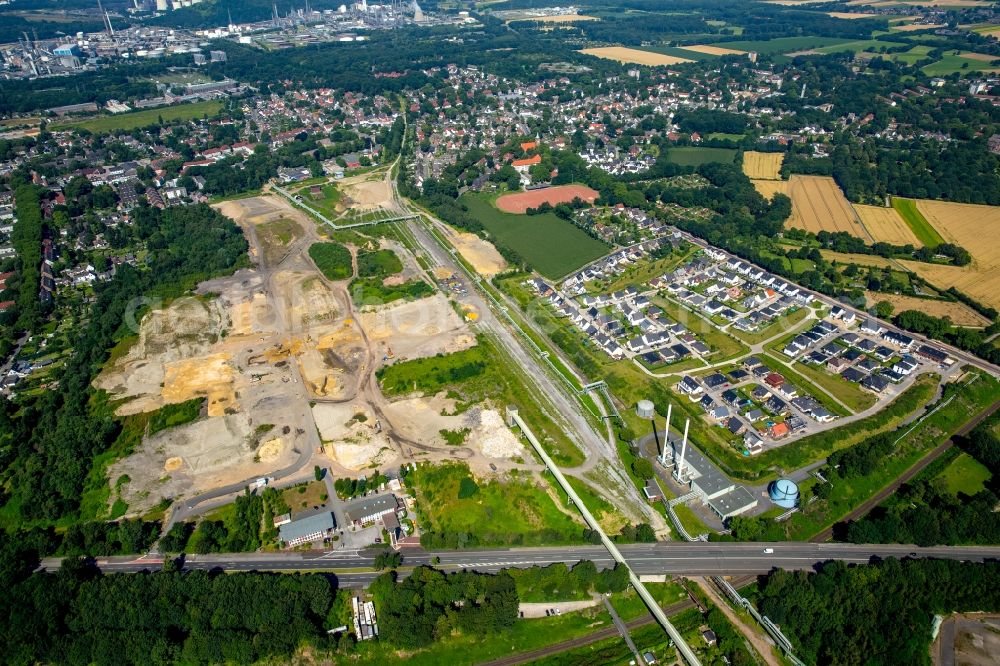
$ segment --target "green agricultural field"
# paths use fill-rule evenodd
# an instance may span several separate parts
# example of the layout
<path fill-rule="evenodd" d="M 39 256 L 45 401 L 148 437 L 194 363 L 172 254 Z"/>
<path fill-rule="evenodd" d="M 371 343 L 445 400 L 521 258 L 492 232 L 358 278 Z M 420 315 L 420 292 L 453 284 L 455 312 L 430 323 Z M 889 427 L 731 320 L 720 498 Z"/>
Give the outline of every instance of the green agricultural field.
<path fill-rule="evenodd" d="M 559 278 L 608 253 L 609 245 L 592 238 L 571 223 L 551 213 L 530 216 L 505 213 L 494 207 L 486 196 L 468 193 L 461 197 L 459 201 L 468 207 L 470 213 L 480 221 L 495 240 L 515 251 L 536 270 L 544 276 L 551 279 Z"/>
<path fill-rule="evenodd" d="M 952 461 L 936 478 L 942 481 L 950 494 L 955 495 L 962 493 L 969 495 L 973 495 L 985 488 L 985 483 L 991 478 L 992 474 L 984 465 L 968 454 L 963 452 Z"/>
<path fill-rule="evenodd" d="M 533 545 L 582 542 L 583 525 L 559 509 L 547 491 L 530 475 L 502 482 L 497 479 L 473 481 L 468 466 L 463 463 L 449 463 L 441 465 L 422 465 L 408 477 L 407 482 L 416 488 L 417 511 L 424 529 L 440 534 L 459 533 L 470 535 L 476 546 Z"/>
<path fill-rule="evenodd" d="M 815 49 L 821 53 L 826 54 L 838 53 L 848 51 L 852 51 L 857 53 L 873 51 L 878 52 L 893 47 L 903 46 L 904 43 L 879 40 L 856 40 L 827 46 Z"/>
<path fill-rule="evenodd" d="M 434 293 L 435 288 L 420 279 L 414 279 L 398 285 L 384 285 L 382 276 L 354 280 L 350 286 L 351 297 L 356 306 L 387 304 L 401 299 L 410 300 L 416 300 Z"/>
<path fill-rule="evenodd" d="M 892 206 L 900 215 L 913 232 L 917 239 L 927 247 L 932 249 L 945 242 L 942 237 L 919 210 L 915 200 L 896 197 L 892 197 Z"/>
<path fill-rule="evenodd" d="M 733 163 L 736 153 L 736 149 L 689 146 L 679 146 L 668 148 L 667 161 L 683 166 L 692 166 L 696 167 L 710 162 Z"/>
<path fill-rule="evenodd" d="M 711 45 L 731 49 L 756 52 L 762 54 L 774 54 L 822 48 L 847 43 L 854 40 L 837 38 L 813 36 L 803 36 L 799 37 L 787 37 L 768 40 L 759 40 L 720 42 Z"/>
<path fill-rule="evenodd" d="M 58 130 L 85 129 L 93 133 L 100 133 L 109 132 L 120 129 L 125 130 L 156 124 L 161 121 L 166 122 L 177 120 L 188 120 L 214 116 L 223 108 L 223 102 L 216 100 L 149 109 L 116 115 L 99 116 L 83 120 L 56 124 L 51 129 Z"/>
<path fill-rule="evenodd" d="M 1000 71 L 1000 69 L 991 62 L 962 57 L 954 54 L 944 55 L 940 60 L 923 67 L 921 70 L 926 76 L 946 76 L 950 74 L 957 73 L 974 71 L 993 72 Z M 996 60 L 1000 60 L 999 56 Z"/>
<path fill-rule="evenodd" d="M 341 244 L 333 242 L 314 243 L 309 249 L 309 254 L 321 272 L 330 280 L 342 280 L 353 276 L 353 266 L 350 251 Z"/>

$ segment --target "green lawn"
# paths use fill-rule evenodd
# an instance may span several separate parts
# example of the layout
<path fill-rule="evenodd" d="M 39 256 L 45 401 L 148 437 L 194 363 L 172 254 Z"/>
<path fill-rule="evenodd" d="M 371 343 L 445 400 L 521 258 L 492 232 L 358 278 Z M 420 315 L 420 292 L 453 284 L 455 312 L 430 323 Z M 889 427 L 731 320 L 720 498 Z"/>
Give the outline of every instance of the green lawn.
<path fill-rule="evenodd" d="M 337 217 L 336 206 L 342 196 L 334 183 L 330 183 L 323 185 L 321 196 L 316 196 L 308 195 L 308 204 L 319 212 L 323 214 L 331 220 Z"/>
<path fill-rule="evenodd" d="M 477 481 L 477 487 L 469 497 L 469 492 L 460 492 L 463 480 L 471 478 L 468 466 L 463 463 L 448 463 L 441 465 L 422 465 L 406 479 L 416 490 L 418 512 L 424 529 L 442 533 L 465 533 L 475 536 L 477 546 L 535 545 L 582 542 L 583 525 L 559 509 L 549 495 L 530 474 L 502 482 L 496 479 Z"/>
<path fill-rule="evenodd" d="M 962 57 L 958 55 L 950 54 L 943 57 L 939 60 L 923 67 L 921 71 L 928 76 L 946 76 L 953 73 L 960 72 L 988 71 L 998 69 L 991 62 Z M 1000 60 L 999 56 L 996 60 Z"/>
<path fill-rule="evenodd" d="M 188 120 L 214 116 L 223 108 L 223 102 L 214 100 L 149 109 L 116 115 L 99 116 L 83 120 L 55 124 L 49 129 L 58 130 L 85 129 L 94 133 L 100 133 L 109 132 L 120 129 L 125 130 L 156 124 L 161 121 L 166 122 L 177 120 Z"/>
<path fill-rule="evenodd" d="M 554 279 L 561 277 L 606 254 L 610 248 L 607 244 L 592 238 L 571 223 L 551 213 L 530 216 L 505 213 L 496 208 L 486 196 L 467 192 L 459 200 L 477 218 L 496 241 L 515 251 L 536 270 L 547 278 Z"/>
<path fill-rule="evenodd" d="M 829 54 L 850 51 L 858 53 L 874 49 L 874 52 L 879 52 L 884 48 L 903 46 L 903 43 L 897 42 L 878 40 L 856 40 L 823 47 L 817 49 L 820 53 Z"/>
<path fill-rule="evenodd" d="M 799 308 L 785 316 L 779 318 L 760 331 L 753 333 L 747 333 L 731 327 L 730 330 L 735 337 L 748 344 L 757 344 L 780 334 L 785 331 L 795 330 L 799 323 L 803 321 L 809 313 L 809 308 Z"/>
<path fill-rule="evenodd" d="M 667 161 L 683 166 L 698 166 L 712 162 L 731 163 L 735 160 L 736 149 L 689 146 L 677 146 L 668 148 Z"/>
<path fill-rule="evenodd" d="M 928 248 L 932 249 L 945 242 L 944 240 L 919 210 L 915 200 L 896 197 L 892 197 L 892 206 L 911 229 L 918 240 Z"/>
<path fill-rule="evenodd" d="M 985 488 L 985 483 L 990 479 L 992 475 L 988 468 L 971 456 L 963 452 L 952 461 L 937 477 L 942 480 L 949 493 L 956 495 L 961 492 L 967 495 L 973 495 Z"/>
<path fill-rule="evenodd" d="M 322 242 L 313 244 L 309 249 L 309 254 L 321 272 L 330 280 L 342 280 L 353 276 L 353 268 L 350 251 L 344 246 L 334 242 Z"/>

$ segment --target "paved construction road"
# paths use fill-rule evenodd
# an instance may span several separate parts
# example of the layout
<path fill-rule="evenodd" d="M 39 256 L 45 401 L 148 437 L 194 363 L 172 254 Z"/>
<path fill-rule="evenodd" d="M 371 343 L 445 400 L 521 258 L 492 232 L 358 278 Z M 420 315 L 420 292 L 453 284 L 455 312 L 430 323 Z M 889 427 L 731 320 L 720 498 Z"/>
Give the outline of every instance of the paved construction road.
<path fill-rule="evenodd" d="M 778 543 L 693 542 L 660 542 L 653 544 L 621 545 L 619 549 L 637 575 L 723 575 L 764 574 L 776 568 L 793 570 L 808 569 L 826 561 L 837 560 L 853 563 L 868 563 L 872 558 L 903 557 L 920 557 L 980 561 L 1000 558 L 1000 547 L 944 546 L 921 548 L 910 545 L 893 545 L 785 542 Z M 192 569 L 303 571 L 327 571 L 337 574 L 343 585 L 365 584 L 377 575 L 371 571 L 375 551 L 343 551 L 339 552 L 299 552 L 193 555 L 186 557 L 185 566 Z M 604 546 L 566 546 L 558 547 L 430 552 L 417 548 L 403 550 L 405 566 L 431 565 L 443 569 L 465 569 L 494 573 L 503 568 L 541 566 L 559 562 L 571 564 L 581 560 L 592 560 L 599 566 L 611 566 L 613 562 Z M 97 559 L 98 567 L 107 572 L 132 572 L 158 568 L 163 561 L 161 557 L 110 557 Z M 42 566 L 50 571 L 58 567 L 59 559 L 43 560 Z M 773 549 L 774 553 L 764 553 L 766 548 Z"/>

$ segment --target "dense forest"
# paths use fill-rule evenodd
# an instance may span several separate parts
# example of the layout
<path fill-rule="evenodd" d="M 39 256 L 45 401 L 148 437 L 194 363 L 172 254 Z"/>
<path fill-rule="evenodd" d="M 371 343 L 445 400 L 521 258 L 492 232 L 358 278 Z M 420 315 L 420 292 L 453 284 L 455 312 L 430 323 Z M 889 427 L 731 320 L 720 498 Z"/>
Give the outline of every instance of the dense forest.
<path fill-rule="evenodd" d="M 202 280 L 229 271 L 245 260 L 246 242 L 237 226 L 206 204 L 163 210 L 143 206 L 133 210 L 135 229 L 150 251 L 144 266 L 122 265 L 113 279 L 97 286 L 87 325 L 82 326 L 72 354 L 58 374 L 58 388 L 33 397 L 24 397 L 16 404 L 5 400 L 0 418 L 6 436 L 2 440 L 3 479 L 10 494 L 3 497 L 4 503 L 13 507 L 24 519 L 52 521 L 74 515 L 94 457 L 110 447 L 122 429 L 103 400 L 95 400 L 91 383 L 116 342 L 131 331 L 124 330 L 125 313 L 140 306 L 142 297 L 177 296 Z"/>
<path fill-rule="evenodd" d="M 170 561 L 163 572 L 104 575 L 71 558 L 55 573 L 38 573 L 28 576 L 26 571 L 11 571 L 9 566 L 1 572 L 4 594 L 0 596 L 0 617 L 6 629 L 0 639 L 0 649 L 7 664 L 97 664 L 250 663 L 260 660 L 286 661 L 302 646 L 334 647 L 324 628 L 337 592 L 329 577 L 317 574 L 298 574 L 178 572 Z"/>
<path fill-rule="evenodd" d="M 757 605 L 761 612 L 777 624 L 793 643 L 797 657 L 809 664 L 854 666 L 858 664 L 929 664 L 932 616 L 958 611 L 1000 611 L 1000 563 L 990 562 L 984 564 L 939 560 L 888 560 L 874 564 L 851 567 L 839 562 L 827 564 L 818 573 L 777 571 L 763 580 Z"/>

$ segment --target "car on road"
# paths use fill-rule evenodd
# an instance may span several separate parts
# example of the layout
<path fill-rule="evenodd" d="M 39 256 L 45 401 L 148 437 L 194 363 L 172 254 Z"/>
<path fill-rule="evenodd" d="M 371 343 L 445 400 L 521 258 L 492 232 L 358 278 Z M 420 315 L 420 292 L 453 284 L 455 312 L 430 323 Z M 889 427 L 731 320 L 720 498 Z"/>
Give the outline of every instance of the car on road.
<path fill-rule="evenodd" d="M 764 554 L 772 554 L 774 553 L 774 549 L 770 547 L 766 547 L 768 548 L 764 548 Z"/>

